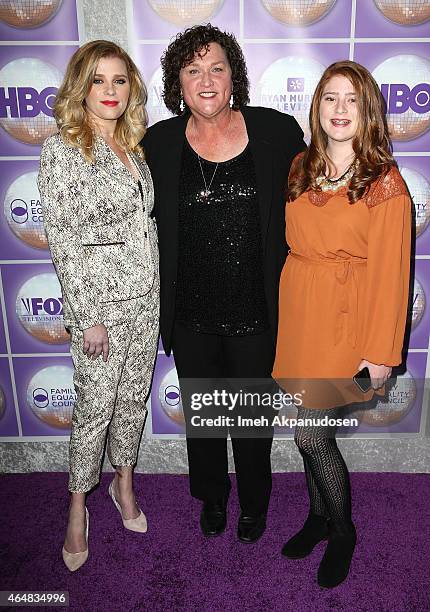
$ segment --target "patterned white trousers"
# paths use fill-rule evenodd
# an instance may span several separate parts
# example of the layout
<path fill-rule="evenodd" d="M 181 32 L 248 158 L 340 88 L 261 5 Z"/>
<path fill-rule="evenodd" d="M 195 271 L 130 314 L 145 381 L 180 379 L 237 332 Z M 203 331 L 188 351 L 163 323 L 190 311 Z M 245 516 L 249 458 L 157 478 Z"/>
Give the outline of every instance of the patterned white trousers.
<path fill-rule="evenodd" d="M 83 332 L 75 328 L 71 329 L 71 353 L 75 368 L 74 381 L 77 397 L 73 413 L 69 453 L 70 465 L 69 491 L 74 492 L 86 492 L 93 488 L 99 481 L 105 441 L 108 434 L 108 456 L 113 466 L 130 466 L 136 463 L 139 444 L 147 413 L 146 401 L 150 388 L 157 348 L 159 325 L 159 284 L 157 278 L 151 292 L 143 297 L 124 302 L 122 306 L 116 303 L 115 308 L 124 307 L 131 316 L 125 322 L 108 327 L 109 347 L 109 357 L 106 363 L 99 357 L 95 360 L 88 359 L 83 353 Z"/>

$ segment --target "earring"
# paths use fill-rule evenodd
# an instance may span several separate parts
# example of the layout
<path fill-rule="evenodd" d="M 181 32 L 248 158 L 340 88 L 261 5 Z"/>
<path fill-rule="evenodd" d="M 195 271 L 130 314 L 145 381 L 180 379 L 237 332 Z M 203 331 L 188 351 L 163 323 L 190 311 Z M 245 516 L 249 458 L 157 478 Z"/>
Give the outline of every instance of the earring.
<path fill-rule="evenodd" d="M 183 113 L 185 109 L 185 106 L 183 98 L 181 96 L 180 105 L 180 109 L 181 113 Z"/>
<path fill-rule="evenodd" d="M 230 98 L 230 107 L 233 107 L 234 101 L 233 93 L 232 91 Z"/>

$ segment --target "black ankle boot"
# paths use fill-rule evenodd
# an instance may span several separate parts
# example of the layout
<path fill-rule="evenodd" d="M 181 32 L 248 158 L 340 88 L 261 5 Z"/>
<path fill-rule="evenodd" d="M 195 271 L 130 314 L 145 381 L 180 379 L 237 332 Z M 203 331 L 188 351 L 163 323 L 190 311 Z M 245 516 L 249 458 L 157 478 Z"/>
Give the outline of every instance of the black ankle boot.
<path fill-rule="evenodd" d="M 332 588 L 338 585 L 344 581 L 348 575 L 350 566 L 356 543 L 356 531 L 353 522 L 347 523 L 343 521 L 336 521 L 330 520 L 328 525 L 329 529 L 329 534 L 327 548 L 319 566 L 317 579 L 319 586 L 327 588 Z"/>
<path fill-rule="evenodd" d="M 328 537 L 328 520 L 326 517 L 310 513 L 309 514 L 305 522 L 303 528 L 288 541 L 282 548 L 282 554 L 287 557 L 293 559 L 303 558 L 309 555 L 317 544 Z"/>

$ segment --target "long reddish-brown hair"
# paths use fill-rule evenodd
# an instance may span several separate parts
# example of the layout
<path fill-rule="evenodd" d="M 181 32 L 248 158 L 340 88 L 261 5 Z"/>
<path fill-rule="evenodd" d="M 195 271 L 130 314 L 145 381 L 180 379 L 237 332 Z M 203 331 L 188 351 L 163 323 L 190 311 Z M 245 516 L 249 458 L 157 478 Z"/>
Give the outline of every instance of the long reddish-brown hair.
<path fill-rule="evenodd" d="M 328 139 L 320 124 L 319 114 L 321 101 L 326 84 L 333 76 L 342 75 L 352 83 L 356 95 L 359 115 L 358 128 L 352 143 L 358 166 L 350 182 L 348 190 L 348 199 L 352 205 L 365 195 L 373 181 L 385 174 L 396 163 L 392 155 L 392 149 L 385 114 L 385 102 L 376 82 L 368 70 L 356 62 L 346 60 L 334 63 L 325 70 L 316 88 L 310 109 L 309 120 L 311 131 L 311 143 L 291 176 L 287 193 L 287 200 L 291 202 L 308 189 L 318 189 L 317 178 L 326 174 L 326 168 L 334 169 L 333 162 L 326 153 Z"/>

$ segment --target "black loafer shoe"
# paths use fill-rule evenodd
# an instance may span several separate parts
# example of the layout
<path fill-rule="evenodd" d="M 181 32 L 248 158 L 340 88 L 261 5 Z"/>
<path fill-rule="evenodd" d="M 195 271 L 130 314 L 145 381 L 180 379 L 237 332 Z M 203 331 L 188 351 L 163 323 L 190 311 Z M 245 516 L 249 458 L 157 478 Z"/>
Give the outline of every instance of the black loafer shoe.
<path fill-rule="evenodd" d="M 240 541 L 246 543 L 254 543 L 261 537 L 265 530 L 266 526 L 266 514 L 261 514 L 257 516 L 249 516 L 242 513 L 239 518 L 237 535 Z"/>
<path fill-rule="evenodd" d="M 227 503 L 227 499 L 223 499 L 215 502 L 204 502 L 200 518 L 200 524 L 203 535 L 210 537 L 217 536 L 224 532 L 226 527 L 227 515 L 226 509 Z"/>

